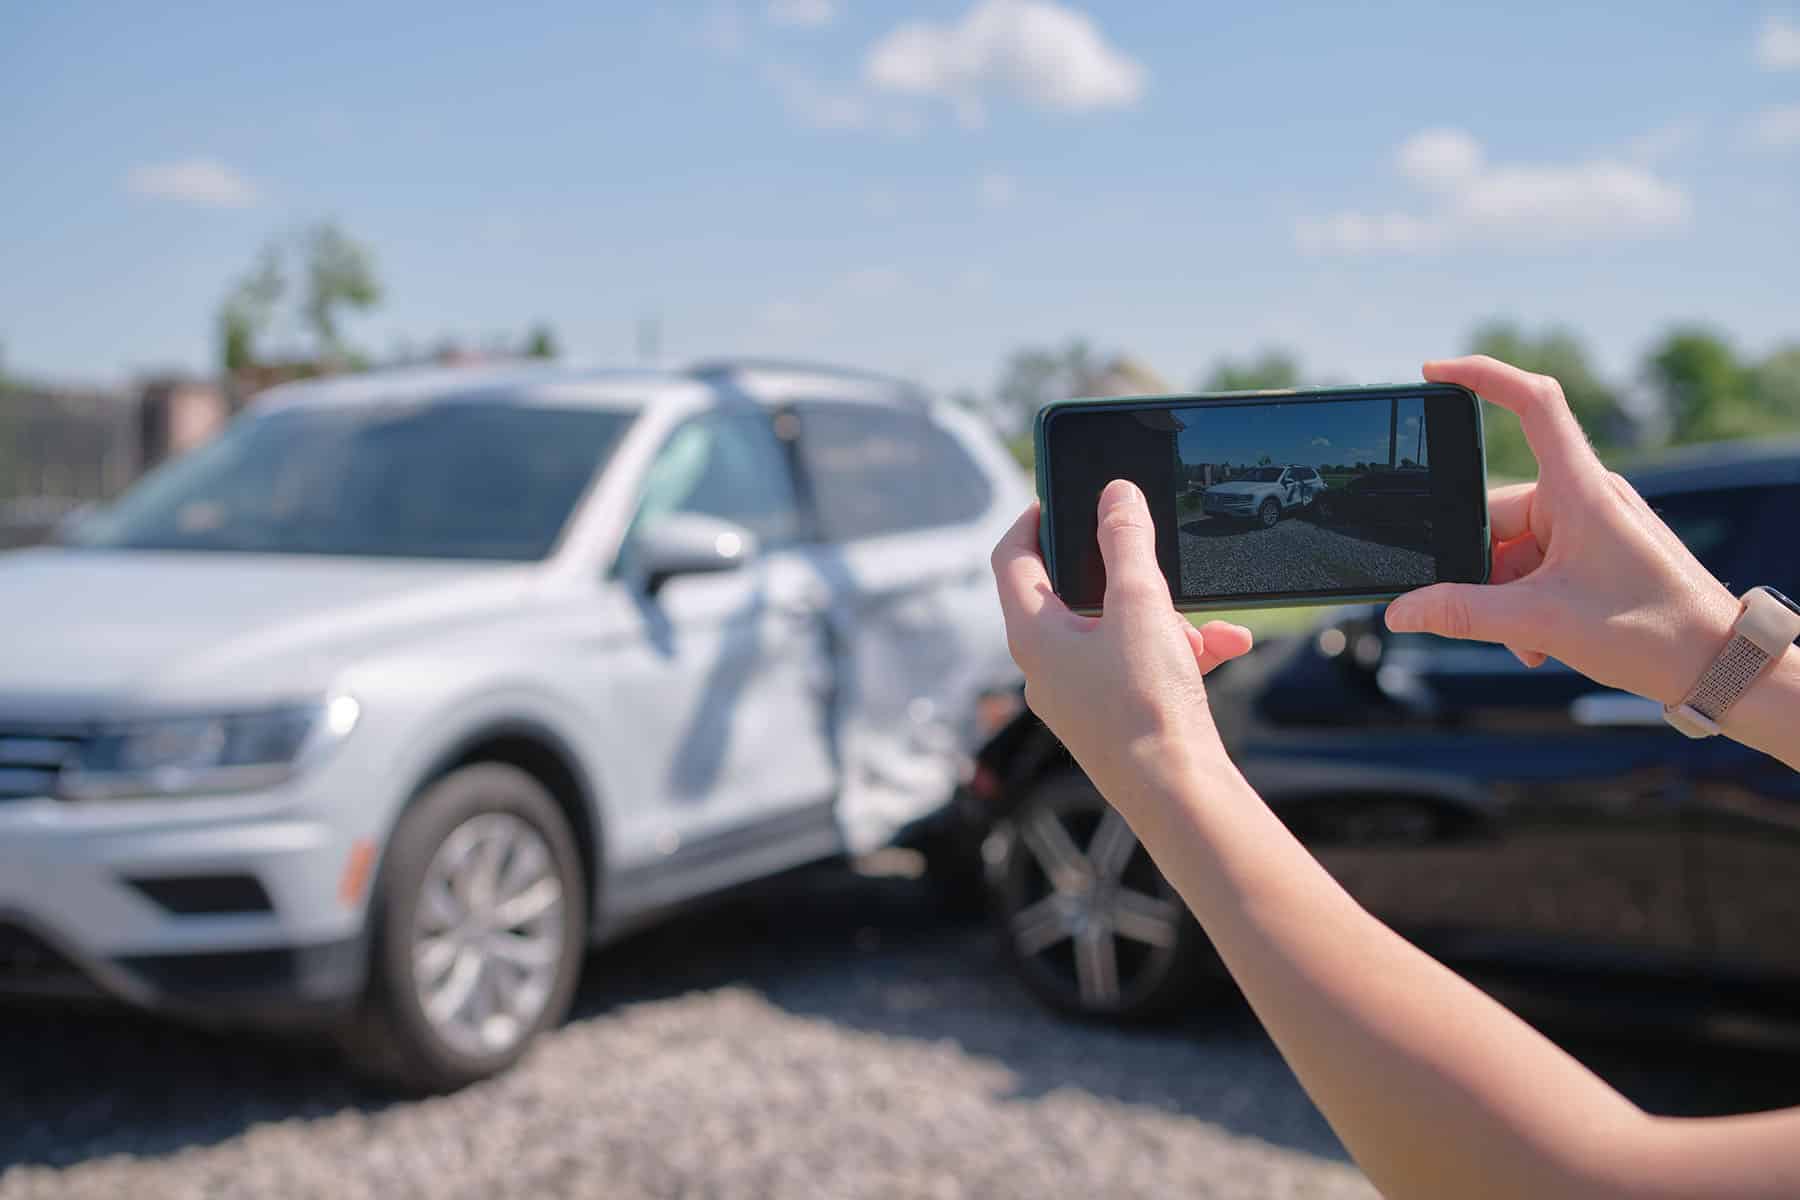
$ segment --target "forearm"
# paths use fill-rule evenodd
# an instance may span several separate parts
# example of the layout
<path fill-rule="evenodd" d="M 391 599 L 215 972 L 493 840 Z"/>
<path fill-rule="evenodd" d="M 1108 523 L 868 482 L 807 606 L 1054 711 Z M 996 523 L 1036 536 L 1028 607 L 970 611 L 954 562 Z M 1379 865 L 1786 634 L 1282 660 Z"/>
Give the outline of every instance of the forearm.
<path fill-rule="evenodd" d="M 1143 842 L 1196 914 L 1254 1009 L 1309 1092 L 1364 1170 L 1389 1199 L 1638 1194 L 1624 1176 L 1655 1123 L 1592 1073 L 1490 998 L 1399 937 L 1357 905 L 1292 836 L 1221 755 L 1179 769 L 1147 773 L 1140 787 L 1161 794 L 1121 798 Z"/>
<path fill-rule="evenodd" d="M 1800 772 L 1800 646 L 1789 647 L 1778 663 L 1742 696 L 1725 715 L 1721 728 L 1727 735 L 1744 744 L 1766 752 Z"/>

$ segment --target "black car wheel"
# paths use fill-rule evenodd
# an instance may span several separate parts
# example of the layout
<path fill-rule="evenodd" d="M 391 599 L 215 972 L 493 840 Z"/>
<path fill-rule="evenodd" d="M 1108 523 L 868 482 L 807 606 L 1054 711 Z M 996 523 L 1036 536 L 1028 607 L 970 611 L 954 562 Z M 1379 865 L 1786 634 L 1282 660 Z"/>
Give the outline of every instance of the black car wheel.
<path fill-rule="evenodd" d="M 1281 510 L 1279 502 L 1273 498 L 1264 501 L 1259 509 L 1259 519 L 1262 526 L 1268 528 L 1275 526 L 1280 518 Z"/>
<path fill-rule="evenodd" d="M 1051 1008 L 1073 1015 L 1128 1020 L 1161 1016 L 1192 990 L 1199 975 L 1219 973 L 1218 961 L 1199 927 L 1122 818 L 1082 774 L 1067 771 L 1044 779 L 991 836 L 987 856 L 993 911 L 1004 950 L 1028 988 Z"/>
<path fill-rule="evenodd" d="M 584 872 L 570 825 L 545 788 L 526 772 L 505 764 L 483 763 L 458 769 L 429 786 L 403 813 L 392 835 L 369 917 L 371 944 L 368 987 L 363 1002 L 339 1036 L 352 1068 L 379 1083 L 409 1092 L 446 1091 L 506 1069 L 520 1058 L 536 1035 L 562 1021 L 576 985 L 586 941 Z"/>

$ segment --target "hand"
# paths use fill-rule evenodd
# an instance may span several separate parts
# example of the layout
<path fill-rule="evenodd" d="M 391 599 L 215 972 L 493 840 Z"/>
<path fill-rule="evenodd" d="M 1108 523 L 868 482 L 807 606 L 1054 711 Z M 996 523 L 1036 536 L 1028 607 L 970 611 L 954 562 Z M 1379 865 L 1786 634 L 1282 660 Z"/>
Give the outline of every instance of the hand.
<path fill-rule="evenodd" d="M 992 559 L 1013 657 L 1026 675 L 1026 702 L 1070 751 L 1107 799 L 1124 808 L 1147 771 L 1179 773 L 1199 756 L 1224 754 L 1208 709 L 1202 676 L 1220 663 L 1248 652 L 1252 641 L 1248 629 L 1219 620 L 1197 629 L 1176 611 L 1156 557 L 1153 525 L 1147 502 L 1136 485 L 1118 479 L 1107 486 L 1099 501 L 1098 537 L 1107 579 L 1101 618 L 1073 614 L 1054 593 L 1038 549 L 1039 506 L 1031 505 L 997 546 Z"/>
<path fill-rule="evenodd" d="M 1489 585 L 1441 584 L 1425 587 L 1395 600 L 1386 611 L 1390 630 L 1505 643 L 1529 667 L 1553 656 L 1596 681 L 1668 704 L 1678 703 L 1722 647 L 1739 611 L 1739 603 L 1685 548 L 1624 478 L 1608 472 L 1593 451 L 1554 379 L 1527 373 L 1482 355 L 1424 364 L 1425 379 L 1460 384 L 1517 415 L 1540 469 L 1537 482 L 1493 489 L 1489 495 L 1493 569 Z"/>

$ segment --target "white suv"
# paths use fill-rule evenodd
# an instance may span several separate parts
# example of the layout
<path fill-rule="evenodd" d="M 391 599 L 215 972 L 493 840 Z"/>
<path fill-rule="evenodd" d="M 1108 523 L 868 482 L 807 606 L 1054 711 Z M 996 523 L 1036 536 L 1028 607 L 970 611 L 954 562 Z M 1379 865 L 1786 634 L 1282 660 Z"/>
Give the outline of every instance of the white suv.
<path fill-rule="evenodd" d="M 1015 685 L 986 563 L 990 547 L 1030 494 L 1022 475 L 977 422 L 891 379 L 778 364 L 724 364 L 680 374 L 584 372 L 555 368 L 379 374 L 272 390 L 214 442 L 158 471 L 56 546 L 0 557 L 0 992 L 97 989 L 135 1003 L 217 1019 L 329 1018 L 365 1067 L 407 1087 L 446 1088 L 505 1067 L 566 1010 L 585 950 L 682 901 L 821 857 L 876 848 L 944 812 L 966 763 L 978 701 Z"/>
<path fill-rule="evenodd" d="M 1308 507 L 1327 487 L 1316 468 L 1294 465 L 1287 467 L 1264 466 L 1249 468 L 1230 481 L 1214 484 L 1204 490 L 1202 499 L 1206 515 L 1253 520 L 1265 528 L 1276 525 L 1284 511 Z"/>

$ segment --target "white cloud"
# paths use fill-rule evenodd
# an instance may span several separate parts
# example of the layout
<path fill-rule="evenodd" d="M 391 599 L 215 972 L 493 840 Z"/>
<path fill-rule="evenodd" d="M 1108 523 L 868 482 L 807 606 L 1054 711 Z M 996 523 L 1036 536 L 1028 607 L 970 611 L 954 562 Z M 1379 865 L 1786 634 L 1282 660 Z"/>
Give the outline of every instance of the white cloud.
<path fill-rule="evenodd" d="M 259 197 L 258 189 L 250 180 L 232 168 L 212 159 L 195 158 L 168 163 L 145 165 L 132 168 L 126 178 L 126 188 L 134 194 L 175 200 L 199 206 L 221 208 L 246 208 L 255 204 Z"/>
<path fill-rule="evenodd" d="M 768 21 L 778 25 L 812 28 L 830 25 L 838 17 L 838 6 L 835 0 L 768 0 L 765 11 Z"/>
<path fill-rule="evenodd" d="M 959 20 L 952 23 L 912 22 L 895 27 L 872 47 L 864 61 L 864 78 L 876 89 L 948 100 L 965 126 L 981 123 L 983 96 L 994 93 L 1009 94 L 1037 107 L 1076 112 L 1134 105 L 1143 94 L 1147 73 L 1141 64 L 1110 45 L 1090 17 L 1051 0 L 980 0 Z"/>
<path fill-rule="evenodd" d="M 987 209 L 997 211 L 1009 207 L 1016 196 L 1017 189 L 1014 180 L 1008 175 L 997 172 L 986 172 L 979 181 L 979 193 L 981 204 Z"/>
<path fill-rule="evenodd" d="M 1310 446 L 1318 448 L 1329 448 L 1332 444 L 1329 438 L 1321 436 L 1311 438 Z"/>
<path fill-rule="evenodd" d="M 1433 129 L 1416 134 L 1400 145 L 1396 153 L 1396 161 L 1402 173 L 1422 186 L 1451 189 L 1461 186 L 1480 172 L 1483 164 L 1482 150 L 1478 142 L 1465 131 L 1453 129 Z"/>
<path fill-rule="evenodd" d="M 1748 138 L 1753 145 L 1767 149 L 1783 149 L 1800 145 L 1800 104 L 1795 104 L 1770 108 L 1756 115 L 1750 122 L 1747 129 Z"/>
<path fill-rule="evenodd" d="M 1606 159 L 1566 164 L 1490 164 L 1474 138 L 1457 130 L 1435 130 L 1412 137 L 1398 149 L 1399 170 L 1436 199 L 1425 211 L 1374 213 L 1348 211 L 1321 218 L 1304 218 L 1296 225 L 1296 241 L 1302 250 L 1353 253 L 1418 251 L 1460 243 L 1553 244 L 1583 239 L 1653 235 L 1682 226 L 1689 217 L 1690 201 L 1683 189 L 1657 176 L 1647 166 Z"/>
<path fill-rule="evenodd" d="M 1756 59 L 1761 67 L 1770 70 L 1800 69 L 1800 26 L 1779 17 L 1772 17 L 1767 20 L 1759 34 L 1756 46 Z"/>

